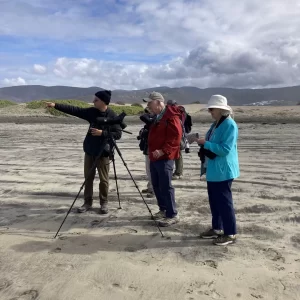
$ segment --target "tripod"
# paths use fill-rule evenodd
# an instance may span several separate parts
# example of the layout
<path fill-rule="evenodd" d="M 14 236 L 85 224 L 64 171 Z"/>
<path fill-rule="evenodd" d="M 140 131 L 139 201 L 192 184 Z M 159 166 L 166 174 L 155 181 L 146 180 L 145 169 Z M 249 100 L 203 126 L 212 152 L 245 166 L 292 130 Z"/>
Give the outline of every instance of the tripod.
<path fill-rule="evenodd" d="M 121 209 L 121 205 L 120 201 L 118 185 L 117 181 L 117 177 L 115 163 L 114 154 L 114 150 L 115 148 L 117 152 L 122 161 L 130 176 L 133 182 L 141 197 L 158 229 L 162 237 L 164 237 L 164 236 L 150 209 L 133 177 L 123 157 L 121 152 L 116 143 L 112 135 L 109 126 L 107 132 L 108 132 L 107 136 L 99 153 L 100 153 L 96 158 L 93 165 L 89 171 L 88 174 L 85 179 L 81 186 L 79 191 L 76 196 L 67 213 L 59 228 L 54 237 L 55 238 L 56 238 L 59 232 L 68 216 L 72 209 L 88 178 L 94 171 L 96 167 L 98 159 L 100 158 L 103 152 L 106 145 L 105 141 L 107 141 L 110 145 L 114 146 L 112 148 L 112 159 L 115 178 L 117 193 L 119 204 L 119 208 L 117 209 Z M 121 131 L 131 134 L 133 133 L 123 130 Z"/>

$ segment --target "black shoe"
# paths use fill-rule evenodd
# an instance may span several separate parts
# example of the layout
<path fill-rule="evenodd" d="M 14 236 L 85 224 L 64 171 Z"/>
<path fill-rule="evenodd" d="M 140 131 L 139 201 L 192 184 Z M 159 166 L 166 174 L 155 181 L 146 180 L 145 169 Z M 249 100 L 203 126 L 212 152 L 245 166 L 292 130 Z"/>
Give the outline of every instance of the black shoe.
<path fill-rule="evenodd" d="M 236 241 L 236 236 L 234 235 L 231 236 L 227 235 L 222 235 L 224 236 L 220 236 L 213 241 L 213 244 L 216 245 L 221 246 L 225 246 L 230 244 L 234 244 Z"/>
<path fill-rule="evenodd" d="M 107 204 L 103 204 L 102 206 L 101 204 L 101 207 L 99 211 L 99 214 L 108 214 L 108 209 Z"/>
<path fill-rule="evenodd" d="M 83 213 L 91 209 L 93 207 L 91 205 L 87 204 L 83 204 L 82 206 L 77 209 L 78 214 L 79 213 Z"/>
<path fill-rule="evenodd" d="M 217 230 L 211 229 L 207 231 L 200 234 L 200 238 L 205 239 L 215 239 L 224 234 L 222 230 Z"/>

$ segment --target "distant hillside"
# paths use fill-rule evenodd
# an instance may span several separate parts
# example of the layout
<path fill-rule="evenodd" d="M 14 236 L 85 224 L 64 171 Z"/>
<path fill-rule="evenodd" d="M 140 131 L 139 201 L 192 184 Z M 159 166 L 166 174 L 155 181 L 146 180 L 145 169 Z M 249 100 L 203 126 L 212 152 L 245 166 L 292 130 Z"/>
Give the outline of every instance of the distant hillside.
<path fill-rule="evenodd" d="M 151 88 L 140 90 L 116 90 L 112 91 L 112 102 L 116 102 L 121 101 L 127 103 L 141 102 L 143 97 L 145 97 L 154 90 L 162 93 L 166 99 L 173 99 L 182 104 L 189 104 L 198 101 L 201 103 L 206 103 L 212 94 L 222 94 L 228 98 L 230 105 L 296 105 L 300 100 L 300 86 L 293 87 L 263 89 L 243 89 L 221 88 L 213 88 L 201 89 L 194 87 L 182 87 L 178 88 L 160 87 Z M 91 102 L 95 93 L 102 88 L 96 87 L 85 88 L 62 86 L 53 86 L 49 87 L 45 86 L 29 85 L 27 86 L 17 86 L 0 88 L 0 99 L 11 100 L 17 102 L 28 102 L 33 100 L 52 99 L 77 99 Z"/>

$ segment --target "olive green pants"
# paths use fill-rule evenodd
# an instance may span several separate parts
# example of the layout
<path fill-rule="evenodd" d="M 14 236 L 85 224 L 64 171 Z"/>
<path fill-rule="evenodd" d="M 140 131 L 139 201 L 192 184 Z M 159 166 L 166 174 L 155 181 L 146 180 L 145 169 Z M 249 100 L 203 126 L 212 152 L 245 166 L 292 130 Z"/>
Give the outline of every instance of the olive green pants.
<path fill-rule="evenodd" d="M 96 157 L 85 154 L 84 161 L 84 175 L 86 180 L 84 192 L 84 203 L 89 205 L 93 205 L 93 184 L 96 172 L 96 168 L 97 169 L 100 181 L 99 186 L 99 193 L 100 205 L 106 204 L 108 200 L 109 180 L 109 157 L 102 157 L 98 159 L 96 166 L 92 172 L 90 171 L 95 161 Z"/>
<path fill-rule="evenodd" d="M 174 175 L 181 176 L 183 175 L 183 162 L 182 151 L 180 151 L 180 156 L 179 158 L 175 160 L 175 168 Z"/>

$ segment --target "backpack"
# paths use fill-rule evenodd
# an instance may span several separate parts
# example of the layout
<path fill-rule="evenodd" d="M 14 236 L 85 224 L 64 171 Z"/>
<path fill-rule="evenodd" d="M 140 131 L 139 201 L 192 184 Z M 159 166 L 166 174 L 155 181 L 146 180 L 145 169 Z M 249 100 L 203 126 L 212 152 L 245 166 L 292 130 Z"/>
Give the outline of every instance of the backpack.
<path fill-rule="evenodd" d="M 182 135 L 180 143 L 180 150 L 186 150 L 184 149 L 189 148 L 188 144 L 188 140 L 187 139 L 185 130 L 182 120 L 179 118 L 181 124 L 182 130 Z M 167 119 L 166 122 L 168 125 Z"/>
<path fill-rule="evenodd" d="M 186 112 L 186 117 L 184 123 L 185 133 L 187 133 L 187 134 L 191 132 L 193 124 L 192 125 L 192 120 L 191 116 L 187 113 Z"/>
<path fill-rule="evenodd" d="M 180 143 L 180 150 L 185 150 L 188 146 L 188 139 L 187 141 L 185 126 L 183 124 L 182 120 L 180 120 L 181 125 L 182 129 L 182 135 Z"/>

